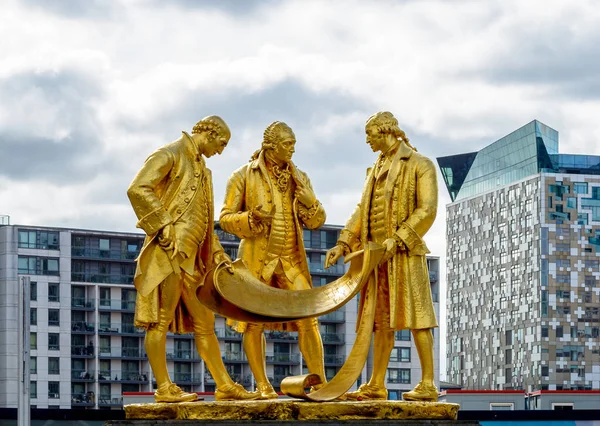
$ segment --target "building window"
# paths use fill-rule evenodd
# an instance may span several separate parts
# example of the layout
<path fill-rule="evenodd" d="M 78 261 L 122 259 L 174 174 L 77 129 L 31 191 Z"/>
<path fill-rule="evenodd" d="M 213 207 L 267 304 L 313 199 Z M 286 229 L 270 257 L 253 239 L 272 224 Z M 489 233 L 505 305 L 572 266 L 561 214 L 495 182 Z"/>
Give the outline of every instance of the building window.
<path fill-rule="evenodd" d="M 390 359 L 391 361 L 400 362 L 410 362 L 411 358 L 411 353 L 410 348 L 406 347 L 394 347 L 391 353 Z"/>
<path fill-rule="evenodd" d="M 388 368 L 388 383 L 392 383 L 409 384 L 411 383 L 411 369 L 402 369 Z"/>
<path fill-rule="evenodd" d="M 513 411 L 514 409 L 514 403 L 508 402 L 510 403 L 490 403 L 490 411 Z"/>
<path fill-rule="evenodd" d="M 59 342 L 60 334 L 58 333 L 48 333 L 48 349 L 51 350 L 59 350 L 60 346 Z"/>
<path fill-rule="evenodd" d="M 50 231 L 35 231 L 19 230 L 19 235 L 18 248 L 24 248 L 39 249 L 58 250 L 59 248 L 59 233 Z"/>
<path fill-rule="evenodd" d="M 18 256 L 18 274 L 37 275 L 59 275 L 59 258 L 49 258 L 33 256 Z"/>
<path fill-rule="evenodd" d="M 48 382 L 48 398 L 51 399 L 59 399 L 60 397 L 59 387 L 60 383 L 58 382 Z"/>
<path fill-rule="evenodd" d="M 59 283 L 49 283 L 48 286 L 48 301 L 51 302 L 59 302 Z"/>
<path fill-rule="evenodd" d="M 557 326 L 556 329 L 556 338 L 562 338 L 564 334 L 562 326 Z"/>
<path fill-rule="evenodd" d="M 33 301 L 37 301 L 37 283 L 38 282 L 32 281 L 30 283 L 30 300 Z"/>
<path fill-rule="evenodd" d="M 553 401 L 552 406 L 552 410 L 574 410 L 574 403 L 554 403 Z"/>
<path fill-rule="evenodd" d="M 49 309 L 48 312 L 48 325 L 51 326 L 59 326 L 60 324 L 60 311 L 57 309 Z"/>
<path fill-rule="evenodd" d="M 30 349 L 32 350 L 36 350 L 37 348 L 37 333 L 35 332 L 31 332 L 30 335 Z"/>
<path fill-rule="evenodd" d="M 395 332 L 395 340 L 400 341 L 410 341 L 411 339 L 411 335 L 410 330 L 400 330 Z"/>
<path fill-rule="evenodd" d="M 30 308 L 30 325 L 37 325 L 37 308 Z"/>
<path fill-rule="evenodd" d="M 548 334 L 548 327 L 546 326 L 542 326 L 541 329 L 541 337 L 546 337 L 550 336 Z"/>
<path fill-rule="evenodd" d="M 110 240 L 108 239 L 99 239 L 99 244 L 100 256 L 101 258 L 110 257 Z"/>
<path fill-rule="evenodd" d="M 37 398 L 37 381 L 30 381 L 30 398 L 35 399 Z"/>
<path fill-rule="evenodd" d="M 584 262 L 584 266 L 585 268 L 589 268 L 598 269 L 599 265 L 599 260 L 597 259 L 585 259 Z"/>
<path fill-rule="evenodd" d="M 578 182 L 574 182 L 574 193 L 577 194 L 586 194 L 587 196 L 588 190 L 588 183 L 586 182 L 581 182 L 583 183 Z"/>
<path fill-rule="evenodd" d="M 100 287 L 99 291 L 100 293 L 100 306 L 105 307 L 110 307 L 111 305 L 111 295 L 110 293 L 111 289 L 107 287 Z"/>
<path fill-rule="evenodd" d="M 30 374 L 37 374 L 37 357 L 33 356 L 31 356 L 30 359 Z"/>
<path fill-rule="evenodd" d="M 60 374 L 60 358 L 56 357 L 49 357 L 48 360 L 48 374 Z"/>

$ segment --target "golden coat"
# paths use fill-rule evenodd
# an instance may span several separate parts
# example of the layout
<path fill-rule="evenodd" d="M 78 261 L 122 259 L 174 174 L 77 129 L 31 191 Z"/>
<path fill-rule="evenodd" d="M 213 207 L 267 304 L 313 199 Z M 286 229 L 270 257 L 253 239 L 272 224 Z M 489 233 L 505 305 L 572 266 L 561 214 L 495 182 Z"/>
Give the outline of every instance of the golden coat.
<path fill-rule="evenodd" d="M 387 237 L 397 235 L 407 247 L 407 251 L 398 251 L 388 263 L 390 327 L 397 330 L 404 329 L 424 329 L 437 327 L 431 292 L 426 256 L 429 251 L 422 237 L 429 230 L 436 216 L 438 197 L 436 170 L 432 161 L 416 152 L 405 144 L 401 143 L 391 162 L 386 179 L 384 198 Z M 361 201 L 341 232 L 339 241 L 346 243 L 354 251 L 361 249 L 368 240 L 371 197 L 375 182 L 374 170 L 369 168 Z M 359 312 L 362 312 L 363 291 Z"/>
<path fill-rule="evenodd" d="M 277 190 L 273 186 L 266 168 L 263 151 L 258 158 L 246 164 L 234 172 L 227 183 L 225 199 L 221 212 L 219 223 L 223 230 L 237 236 L 242 240 L 239 247 L 238 257 L 242 259 L 254 276 L 261 278 L 266 257 L 270 236 L 269 232 L 253 233 L 249 223 L 249 212 L 262 204 L 262 210 L 270 211 L 273 205 L 272 193 Z M 302 225 L 310 229 L 317 229 L 325 223 L 326 215 L 322 205 L 317 201 L 316 211 L 311 212 L 294 197 L 293 204 L 293 213 L 296 229 L 298 247 L 300 254 L 300 266 L 310 283 L 310 274 L 306 258 L 306 254 L 303 242 Z M 290 163 L 293 179 L 308 187 L 312 189 L 308 176 Z"/>
<path fill-rule="evenodd" d="M 158 285 L 173 272 L 173 266 L 166 251 L 160 247 L 157 240 L 159 231 L 168 224 L 175 224 L 192 202 L 190 202 L 203 187 L 209 209 L 208 214 L 207 234 L 197 251 L 198 276 L 196 276 L 198 285 L 202 283 L 203 273 L 212 268 L 215 253 L 223 250 L 214 232 L 214 206 L 211 174 L 190 137 L 184 133 L 181 138 L 159 149 L 150 155 L 132 182 L 128 190 L 128 195 L 134 210 L 139 220 L 136 226 L 144 230 L 147 235 L 137 261 L 134 283 L 140 297 L 136 301 L 136 323 L 143 327 L 158 321 L 159 298 Z M 169 331 L 175 332 L 193 332 L 192 324 L 184 305 L 180 303 L 176 311 L 176 318 Z"/>

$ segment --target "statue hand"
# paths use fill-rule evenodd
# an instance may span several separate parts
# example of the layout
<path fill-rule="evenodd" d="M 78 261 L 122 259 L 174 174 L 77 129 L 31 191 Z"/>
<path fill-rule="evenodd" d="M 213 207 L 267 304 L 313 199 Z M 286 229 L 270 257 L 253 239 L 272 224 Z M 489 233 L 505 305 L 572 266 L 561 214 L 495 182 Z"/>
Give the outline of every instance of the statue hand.
<path fill-rule="evenodd" d="M 325 269 L 326 269 L 335 264 L 338 260 L 344 254 L 344 250 L 342 246 L 341 245 L 337 245 L 327 251 L 325 260 L 324 265 Z"/>
<path fill-rule="evenodd" d="M 317 201 L 316 197 L 314 193 L 311 189 L 306 186 L 297 183 L 297 187 L 295 192 L 295 196 L 305 207 L 309 208 Z"/>
<path fill-rule="evenodd" d="M 271 222 L 274 216 L 275 210 L 275 209 L 274 205 L 270 212 L 263 211 L 262 209 L 262 205 L 258 205 L 256 208 L 251 211 L 251 214 L 256 221 L 263 223 L 267 223 L 267 224 Z"/>
<path fill-rule="evenodd" d="M 387 238 L 383 243 L 385 250 L 384 254 L 380 262 L 380 264 L 382 264 L 388 262 L 396 253 L 398 248 L 398 244 L 395 238 Z"/>
<path fill-rule="evenodd" d="M 230 274 L 233 274 L 234 272 L 231 258 L 224 252 L 220 252 L 214 255 L 214 263 L 217 265 L 223 263 L 223 265 L 227 270 Z"/>
<path fill-rule="evenodd" d="M 159 245 L 167 252 L 172 252 L 170 258 L 174 259 L 178 252 L 176 241 L 174 225 L 171 223 L 164 227 L 159 231 L 158 240 Z"/>

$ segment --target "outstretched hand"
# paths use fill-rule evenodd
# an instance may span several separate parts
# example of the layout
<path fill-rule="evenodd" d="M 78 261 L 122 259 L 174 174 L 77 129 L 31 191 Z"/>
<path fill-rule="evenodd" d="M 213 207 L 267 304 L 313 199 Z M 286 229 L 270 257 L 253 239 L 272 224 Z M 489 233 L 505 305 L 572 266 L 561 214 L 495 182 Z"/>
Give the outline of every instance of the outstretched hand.
<path fill-rule="evenodd" d="M 339 258 L 343 256 L 344 252 L 343 246 L 339 245 L 334 246 L 334 247 L 327 251 L 324 264 L 325 269 L 327 269 L 331 266 L 336 264 Z"/>

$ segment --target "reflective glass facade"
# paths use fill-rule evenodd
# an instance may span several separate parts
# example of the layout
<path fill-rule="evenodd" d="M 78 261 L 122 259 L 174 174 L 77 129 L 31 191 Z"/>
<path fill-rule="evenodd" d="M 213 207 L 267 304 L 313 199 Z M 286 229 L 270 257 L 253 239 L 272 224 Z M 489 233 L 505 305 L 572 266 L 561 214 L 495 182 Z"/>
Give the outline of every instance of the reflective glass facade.
<path fill-rule="evenodd" d="M 539 172 L 543 169 L 554 169 L 551 156 L 558 154 L 558 132 L 535 120 L 475 153 L 474 159 L 472 153 L 439 158 L 438 161 L 449 192 L 453 201 L 477 195 L 525 178 Z M 461 183 L 455 177 L 460 170 L 469 170 Z"/>

